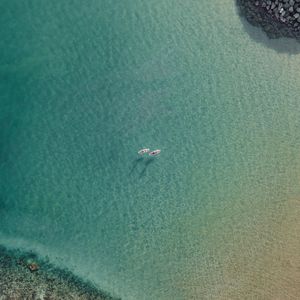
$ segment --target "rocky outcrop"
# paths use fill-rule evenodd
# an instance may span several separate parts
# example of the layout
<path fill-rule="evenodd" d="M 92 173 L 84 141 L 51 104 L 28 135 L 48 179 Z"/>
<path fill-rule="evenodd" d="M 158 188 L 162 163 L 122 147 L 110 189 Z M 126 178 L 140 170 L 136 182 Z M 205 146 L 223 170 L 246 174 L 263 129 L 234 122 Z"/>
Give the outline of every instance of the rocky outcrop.
<path fill-rule="evenodd" d="M 63 300 L 67 299 L 86 300 L 111 300 L 116 299 L 101 291 L 100 291 L 89 282 L 85 282 L 75 276 L 70 272 L 63 269 L 59 269 L 55 267 L 47 262 L 40 259 L 32 253 L 24 253 L 24 252 L 8 250 L 0 245 L 0 300 Z"/>
<path fill-rule="evenodd" d="M 253 25 L 261 27 L 267 34 L 271 38 L 288 37 L 295 38 L 300 41 L 300 0 L 237 0 L 237 4 L 239 8 L 242 15 Z"/>

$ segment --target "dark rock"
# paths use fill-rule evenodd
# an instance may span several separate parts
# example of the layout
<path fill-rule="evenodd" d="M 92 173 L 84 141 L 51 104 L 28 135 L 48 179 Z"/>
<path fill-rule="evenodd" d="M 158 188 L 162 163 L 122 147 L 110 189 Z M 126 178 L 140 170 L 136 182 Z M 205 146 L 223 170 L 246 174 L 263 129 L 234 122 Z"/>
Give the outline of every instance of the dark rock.
<path fill-rule="evenodd" d="M 295 38 L 300 41 L 300 0 L 236 0 L 241 13 L 252 25 L 259 26 L 265 31 L 270 38 L 275 38 L 284 37 Z"/>
<path fill-rule="evenodd" d="M 19 250 L 9 250 L 0 245 L 0 300 L 43 300 L 73 299 L 106 300 L 111 300 L 116 299 L 96 288 L 92 283 L 86 282 L 75 276 L 67 270 L 61 270 L 56 268 L 48 262 L 28 252 L 24 253 Z M 44 266 L 36 273 L 39 266 Z"/>
<path fill-rule="evenodd" d="M 28 263 L 28 267 L 31 272 L 34 272 L 39 270 L 39 265 L 37 263 L 33 262 L 29 264 Z"/>

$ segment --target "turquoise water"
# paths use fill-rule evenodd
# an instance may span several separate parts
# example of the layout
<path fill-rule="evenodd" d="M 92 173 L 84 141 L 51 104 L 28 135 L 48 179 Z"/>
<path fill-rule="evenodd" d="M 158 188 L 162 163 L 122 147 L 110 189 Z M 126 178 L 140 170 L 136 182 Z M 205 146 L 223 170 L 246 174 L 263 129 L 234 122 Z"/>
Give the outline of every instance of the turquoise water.
<path fill-rule="evenodd" d="M 298 98 L 300 87 L 298 68 L 300 61 L 300 46 L 290 41 L 291 51 L 278 51 L 276 42 L 269 42 L 259 30 L 255 29 L 256 40 L 245 28 L 232 1 L 211 1 L 203 5 L 202 1 L 109 1 L 104 0 L 85 3 L 81 1 L 32 1 L 28 3 L 17 1 L 2 1 L 0 8 L 1 14 L 0 99 L 1 144 L 0 151 L 0 243 L 14 247 L 32 249 L 56 263 L 95 283 L 98 287 L 124 299 L 219 299 L 226 290 L 239 290 L 247 285 L 247 278 L 228 272 L 228 266 L 239 259 L 248 263 L 266 248 L 266 238 L 277 239 L 275 226 L 288 212 L 286 205 L 289 199 L 299 199 L 300 159 L 300 106 Z M 159 148 L 163 153 L 154 159 L 139 158 L 136 153 L 142 147 Z M 248 270 L 255 272 L 256 265 Z"/>

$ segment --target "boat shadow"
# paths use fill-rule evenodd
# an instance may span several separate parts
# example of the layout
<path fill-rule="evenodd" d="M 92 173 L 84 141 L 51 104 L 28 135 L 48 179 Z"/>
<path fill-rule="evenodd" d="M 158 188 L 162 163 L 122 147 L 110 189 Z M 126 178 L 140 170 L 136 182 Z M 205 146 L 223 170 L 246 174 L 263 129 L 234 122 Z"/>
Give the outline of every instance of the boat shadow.
<path fill-rule="evenodd" d="M 136 169 L 139 164 L 144 161 L 144 157 L 140 157 L 136 159 L 133 161 L 132 169 L 131 167 L 129 174 L 129 175 L 133 175 L 132 174 Z"/>
<path fill-rule="evenodd" d="M 149 167 L 155 160 L 155 158 L 151 157 L 141 157 L 134 160 L 131 168 L 129 174 L 131 176 L 135 173 L 139 173 L 139 176 L 140 178 L 144 176 L 145 176 L 146 172 Z M 143 168 L 142 169 L 140 172 L 138 171 L 142 168 L 138 167 L 139 165 Z"/>
<path fill-rule="evenodd" d="M 146 172 L 150 165 L 150 164 L 154 163 L 155 160 L 152 156 L 151 158 L 146 158 L 145 160 L 144 167 L 139 176 L 141 178 L 145 176 Z"/>

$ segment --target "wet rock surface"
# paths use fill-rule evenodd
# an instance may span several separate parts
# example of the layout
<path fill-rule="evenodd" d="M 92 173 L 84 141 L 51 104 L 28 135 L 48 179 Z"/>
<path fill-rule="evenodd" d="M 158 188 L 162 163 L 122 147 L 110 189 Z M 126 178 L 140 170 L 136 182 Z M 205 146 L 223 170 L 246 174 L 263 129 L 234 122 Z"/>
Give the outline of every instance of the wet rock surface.
<path fill-rule="evenodd" d="M 288 37 L 297 39 L 299 42 L 300 38 L 300 0 L 237 0 L 237 5 L 239 8 L 241 15 L 243 16 L 253 25 L 261 27 L 267 34 L 271 38 Z"/>
<path fill-rule="evenodd" d="M 116 299 L 99 290 L 88 282 L 84 282 L 70 272 L 56 268 L 48 262 L 40 260 L 37 256 L 32 253 L 22 253 L 18 251 L 12 251 L 0 246 L 0 300 L 51 300 L 70 299 L 83 300 L 87 299 L 100 300 L 109 300 Z"/>

